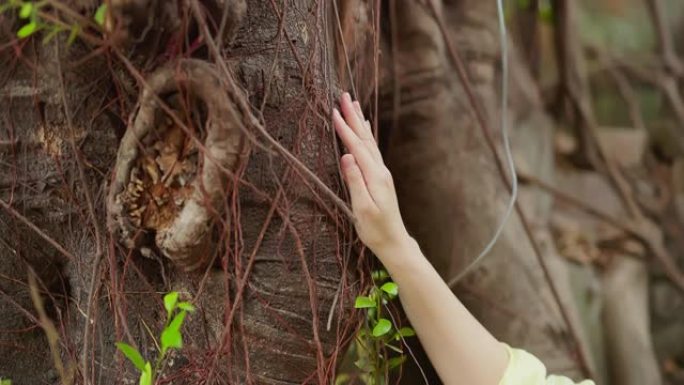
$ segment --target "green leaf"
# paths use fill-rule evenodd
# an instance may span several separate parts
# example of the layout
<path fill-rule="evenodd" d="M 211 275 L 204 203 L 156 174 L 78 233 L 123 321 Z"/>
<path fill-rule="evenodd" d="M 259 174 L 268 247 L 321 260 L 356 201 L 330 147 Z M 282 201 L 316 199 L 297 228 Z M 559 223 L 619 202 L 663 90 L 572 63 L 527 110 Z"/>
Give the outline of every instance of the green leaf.
<path fill-rule="evenodd" d="M 27 19 L 32 15 L 34 8 L 34 6 L 32 2 L 26 2 L 22 4 L 22 5 L 19 12 L 19 17 L 22 19 Z"/>
<path fill-rule="evenodd" d="M 106 13 L 107 13 L 107 4 L 103 2 L 97 9 L 94 15 L 94 19 L 99 26 L 100 24 L 100 26 L 104 25 Z"/>
<path fill-rule="evenodd" d="M 397 284 L 393 282 L 387 282 L 381 286 L 381 290 L 393 297 L 398 295 L 398 293 L 399 289 Z"/>
<path fill-rule="evenodd" d="M 144 372 L 145 368 L 145 362 L 142 356 L 137 349 L 125 343 L 118 342 L 114 344 L 124 355 L 139 371 Z"/>
<path fill-rule="evenodd" d="M 355 302 L 354 307 L 357 308 L 372 308 L 376 306 L 376 303 L 371 298 L 364 296 L 357 296 Z"/>
<path fill-rule="evenodd" d="M 179 293 L 175 291 L 172 291 L 165 295 L 163 299 L 164 305 L 165 308 L 167 312 L 167 316 L 170 317 L 177 304 Z"/>
<path fill-rule="evenodd" d="M 174 318 L 171 322 L 168 327 L 169 328 L 176 330 L 180 330 L 180 329 L 187 314 L 187 312 L 185 311 L 180 311 Z"/>
<path fill-rule="evenodd" d="M 17 32 L 17 37 L 21 38 L 25 38 L 28 37 L 37 31 L 38 27 L 37 23 L 34 21 L 32 21 L 20 28 Z"/>
<path fill-rule="evenodd" d="M 12 381 L 9 379 L 0 379 L 0 385 L 12 385 Z"/>
<path fill-rule="evenodd" d="M 179 309 L 184 310 L 188 312 L 193 312 L 197 309 L 191 303 L 187 302 L 179 302 L 177 306 Z"/>
<path fill-rule="evenodd" d="M 165 352 L 170 348 L 174 348 L 178 349 L 182 348 L 183 343 L 182 336 L 180 332 L 180 328 L 186 315 L 186 311 L 180 311 L 174 318 L 170 323 L 162 332 L 161 337 L 162 347 L 162 351 Z"/>
<path fill-rule="evenodd" d="M 390 369 L 391 370 L 400 366 L 406 361 L 406 355 L 400 355 L 402 356 L 394 357 L 388 360 L 388 369 Z"/>
<path fill-rule="evenodd" d="M 342 373 L 338 375 L 337 376 L 334 384 L 337 385 L 343 385 L 349 382 L 350 382 L 351 378 L 349 374 L 345 373 Z"/>
<path fill-rule="evenodd" d="M 372 279 L 375 281 L 383 281 L 390 277 L 389 276 L 388 272 L 385 270 L 377 270 L 372 272 Z"/>
<path fill-rule="evenodd" d="M 380 337 L 386 334 L 392 329 L 392 325 L 390 321 L 384 318 L 380 318 L 377 323 L 374 327 L 372 331 L 372 335 L 375 337 Z"/>
<path fill-rule="evenodd" d="M 146 362 L 143 370 L 141 373 L 140 379 L 139 381 L 139 385 L 152 385 L 153 379 L 153 375 L 152 368 L 150 362 Z"/>
<path fill-rule="evenodd" d="M 161 337 L 162 348 L 162 352 L 165 353 L 169 349 L 173 348 L 178 349 L 182 348 L 183 343 L 181 334 L 178 330 L 168 329 L 163 330 Z"/>
<path fill-rule="evenodd" d="M 67 40 L 67 46 L 71 46 L 75 41 L 81 29 L 80 25 L 76 24 L 75 24 L 71 26 L 71 28 L 69 36 Z"/>
<path fill-rule="evenodd" d="M 403 327 L 397 332 L 397 336 L 404 337 L 410 337 L 415 336 L 415 330 L 410 327 Z"/>

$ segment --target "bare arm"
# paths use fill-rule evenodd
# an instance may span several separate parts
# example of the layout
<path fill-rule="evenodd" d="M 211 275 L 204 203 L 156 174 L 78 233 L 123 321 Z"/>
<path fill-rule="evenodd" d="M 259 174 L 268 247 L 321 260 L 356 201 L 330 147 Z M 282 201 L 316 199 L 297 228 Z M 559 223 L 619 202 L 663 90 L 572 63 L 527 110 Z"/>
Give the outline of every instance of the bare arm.
<path fill-rule="evenodd" d="M 508 363 L 508 355 L 504 347 L 475 319 L 455 296 L 424 256 L 417 244 L 407 233 L 399 211 L 393 180 L 389 171 L 384 164 L 368 123 L 363 116 L 360 106 L 345 93 L 340 101 L 342 115 L 334 109 L 333 120 L 337 132 L 349 151 L 341 159 L 342 169 L 351 197 L 356 229 L 362 241 L 376 254 L 400 288 L 400 300 L 409 319 L 439 376 L 446 385 L 497 385 L 501 379 Z"/>

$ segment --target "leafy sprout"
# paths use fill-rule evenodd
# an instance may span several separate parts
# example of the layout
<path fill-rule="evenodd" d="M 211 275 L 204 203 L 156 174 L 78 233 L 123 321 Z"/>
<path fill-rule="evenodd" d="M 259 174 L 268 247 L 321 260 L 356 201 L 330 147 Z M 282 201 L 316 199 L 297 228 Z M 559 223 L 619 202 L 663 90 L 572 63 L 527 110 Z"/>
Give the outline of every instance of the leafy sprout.
<path fill-rule="evenodd" d="M 103 2 L 97 9 L 95 13 L 94 18 L 95 21 L 98 25 L 103 26 L 105 21 L 105 18 L 107 10 L 107 4 Z"/>
<path fill-rule="evenodd" d="M 46 33 L 43 39 L 43 44 L 50 42 L 55 36 L 61 32 L 70 32 L 67 41 L 67 45 L 73 44 L 83 28 L 80 24 L 76 23 L 70 24 L 46 20 L 41 14 L 41 10 L 48 2 L 45 0 L 36 1 L 16 0 L 8 0 L 0 5 L 0 14 L 10 10 L 15 10 L 20 20 L 23 20 L 23 24 L 16 32 L 16 36 L 20 39 L 25 39 L 34 35 L 38 32 L 44 30 Z M 93 16 L 94 21 L 100 26 L 104 25 L 107 9 L 106 3 L 102 3 L 96 10 Z"/>
<path fill-rule="evenodd" d="M 161 345 L 161 349 L 154 366 L 134 347 L 122 342 L 118 342 L 115 344 L 117 348 L 136 368 L 140 372 L 139 385 L 152 385 L 157 374 L 167 356 L 170 349 L 181 349 L 183 345 L 183 340 L 181 330 L 182 326 L 187 314 L 195 311 L 195 307 L 189 302 L 179 301 L 179 292 L 172 291 L 166 294 L 163 299 L 164 307 L 166 311 L 166 322 L 160 334 Z"/>
<path fill-rule="evenodd" d="M 371 273 L 375 284 L 366 295 L 357 296 L 354 303 L 354 307 L 365 311 L 366 318 L 365 327 L 358 332 L 355 343 L 357 358 L 355 364 L 362 372 L 361 379 L 368 385 L 384 385 L 385 373 L 398 367 L 406 360 L 406 356 L 401 348 L 391 343 L 401 341 L 405 338 L 415 336 L 415 331 L 409 327 L 403 327 L 397 330 L 391 321 L 383 316 L 383 307 L 399 295 L 399 288 L 397 284 L 389 280 L 389 274 L 384 270 L 378 270 Z M 350 382 L 350 377 L 342 374 L 336 378 L 336 385 L 344 384 Z M 399 355 L 389 356 L 388 353 L 394 352 Z"/>

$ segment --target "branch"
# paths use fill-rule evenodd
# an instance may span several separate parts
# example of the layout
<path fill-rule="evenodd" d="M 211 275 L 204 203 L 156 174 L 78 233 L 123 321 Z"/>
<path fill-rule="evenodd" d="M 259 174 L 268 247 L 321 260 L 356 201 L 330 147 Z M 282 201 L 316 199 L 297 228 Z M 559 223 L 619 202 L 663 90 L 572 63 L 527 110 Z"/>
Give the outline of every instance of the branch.
<path fill-rule="evenodd" d="M 669 279 L 684 293 L 684 276 L 679 270 L 672 257 L 664 246 L 662 236 L 655 225 L 646 218 L 633 196 L 632 189 L 619 168 L 607 154 L 605 147 L 598 138 L 598 130 L 591 102 L 588 88 L 584 82 L 580 81 L 583 77 L 578 66 L 572 66 L 574 74 L 568 74 L 568 79 L 575 79 L 576 84 L 567 84 L 567 89 L 570 100 L 575 104 L 584 124 L 583 131 L 587 133 L 598 152 L 602 172 L 606 173 L 613 185 L 617 190 L 627 211 L 630 218 L 631 233 L 643 241 L 652 252 L 656 260 L 660 263 Z M 684 104 L 676 84 L 676 80 L 670 75 L 660 77 L 663 81 L 659 84 L 667 96 L 680 121 L 684 124 Z M 567 10 L 563 23 L 566 27 L 565 34 L 575 30 L 568 17 L 572 15 L 571 10 L 572 0 L 554 0 Z M 578 50 L 571 53 L 576 56 L 564 57 L 559 59 L 576 63 L 581 61 L 583 52 Z M 599 50 L 595 49 L 596 54 L 600 54 Z"/>
<path fill-rule="evenodd" d="M 619 229 L 636 238 L 640 241 L 652 252 L 654 257 L 659 261 L 662 266 L 667 277 L 678 289 L 684 293 L 684 275 L 680 270 L 676 263 L 674 258 L 664 245 L 662 234 L 658 230 L 655 224 L 645 219 L 640 221 L 619 219 L 592 206 L 587 203 L 569 195 L 550 184 L 532 175 L 519 172 L 518 174 L 521 180 L 535 185 L 544 191 L 565 202 Z"/>
<path fill-rule="evenodd" d="M 667 70 L 676 78 L 680 78 L 684 73 L 684 66 L 680 60 L 674 48 L 673 41 L 668 27 L 666 18 L 664 17 L 662 0 L 646 0 L 651 18 L 658 40 L 658 48 L 662 57 L 663 62 L 665 65 Z"/>

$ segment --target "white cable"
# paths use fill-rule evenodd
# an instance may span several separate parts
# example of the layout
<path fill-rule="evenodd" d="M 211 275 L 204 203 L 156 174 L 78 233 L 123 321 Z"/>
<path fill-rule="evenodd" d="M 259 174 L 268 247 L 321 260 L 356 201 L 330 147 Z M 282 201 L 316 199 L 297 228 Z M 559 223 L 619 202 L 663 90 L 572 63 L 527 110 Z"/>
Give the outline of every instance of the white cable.
<path fill-rule="evenodd" d="M 518 181 L 510 144 L 507 127 L 508 123 L 508 84 L 509 72 L 508 47 L 507 34 L 503 4 L 503 0 L 497 0 L 497 6 L 502 60 L 501 58 L 502 83 L 501 86 L 501 131 L 506 159 L 511 177 L 511 196 L 505 213 L 493 237 L 479 255 L 463 270 L 456 276 L 449 281 L 449 287 L 452 287 L 475 268 L 481 261 L 491 250 L 501 235 L 504 228 L 513 210 L 518 194 Z"/>

